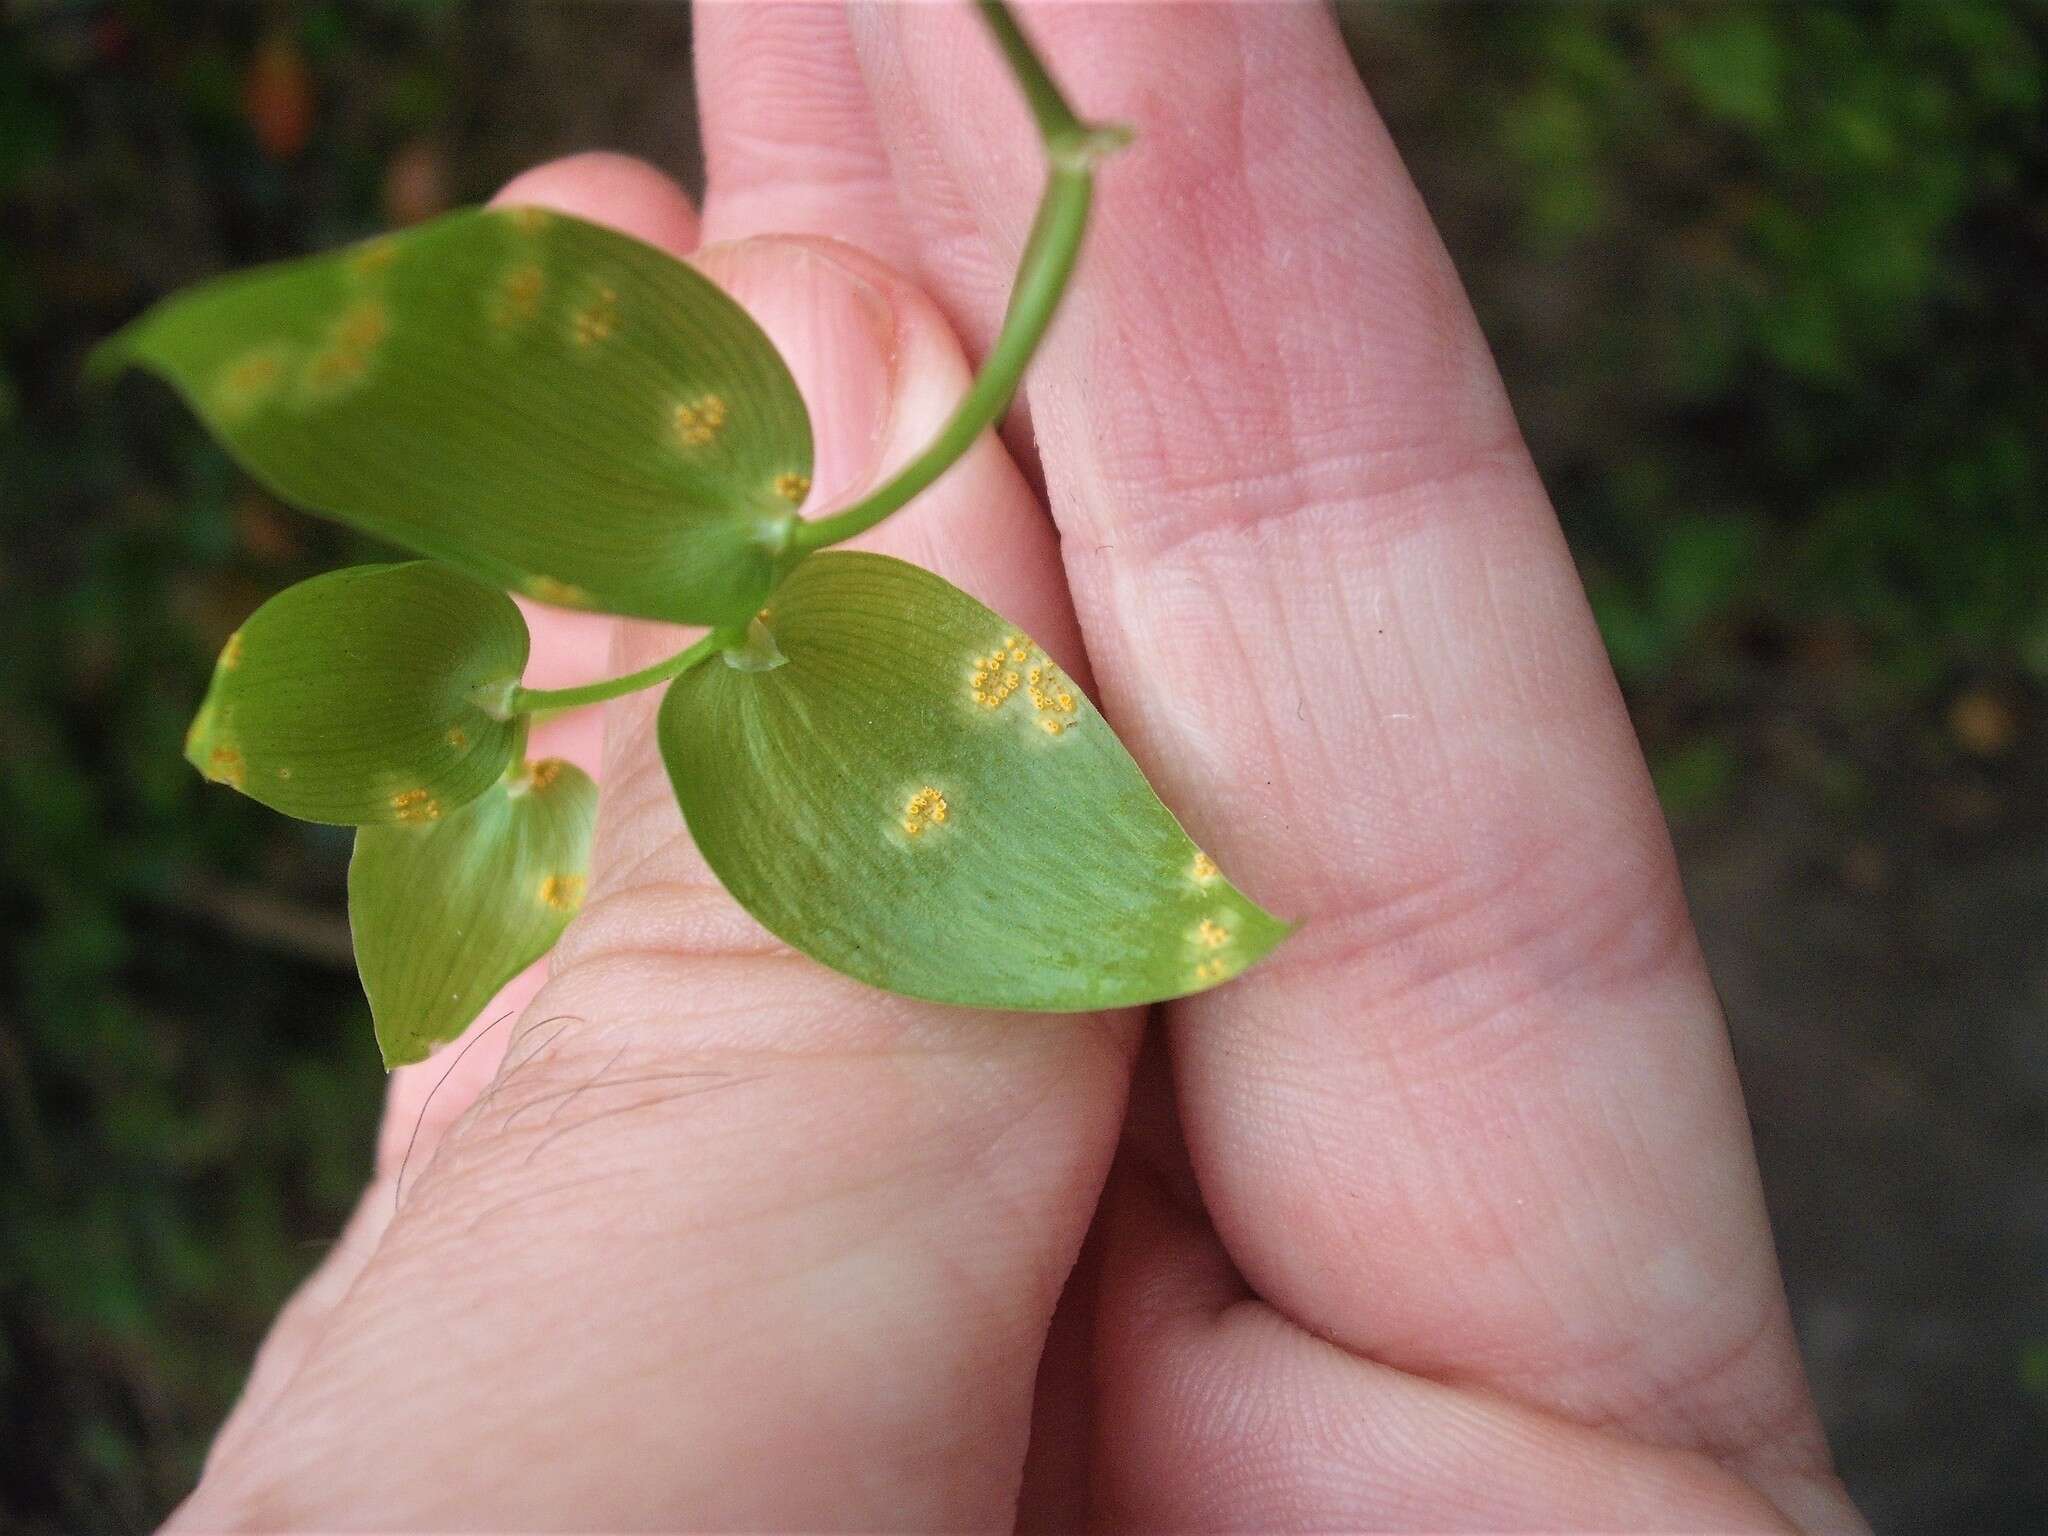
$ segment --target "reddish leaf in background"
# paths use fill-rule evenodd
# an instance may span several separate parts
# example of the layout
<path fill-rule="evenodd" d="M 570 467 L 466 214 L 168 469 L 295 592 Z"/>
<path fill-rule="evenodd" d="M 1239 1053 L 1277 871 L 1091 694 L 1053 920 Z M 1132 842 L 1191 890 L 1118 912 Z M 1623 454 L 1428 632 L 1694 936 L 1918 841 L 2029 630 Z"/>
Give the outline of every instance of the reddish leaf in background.
<path fill-rule="evenodd" d="M 275 160 L 291 160 L 303 150 L 310 138 L 314 105 L 311 73 L 295 44 L 287 37 L 273 36 L 261 43 L 251 60 L 243 84 L 243 108 L 255 138 L 266 155 Z"/>

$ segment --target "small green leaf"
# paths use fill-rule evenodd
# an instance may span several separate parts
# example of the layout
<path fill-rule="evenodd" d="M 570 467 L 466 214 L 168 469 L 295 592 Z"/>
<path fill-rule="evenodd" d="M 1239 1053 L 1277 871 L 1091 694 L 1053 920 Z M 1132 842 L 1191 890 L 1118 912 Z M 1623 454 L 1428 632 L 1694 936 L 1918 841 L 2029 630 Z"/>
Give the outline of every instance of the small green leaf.
<path fill-rule="evenodd" d="M 525 620 L 508 596 L 432 562 L 346 568 L 305 581 L 269 599 L 228 641 L 186 740 L 186 756 L 202 773 L 295 818 L 345 824 L 430 821 L 473 800 L 504 772 L 516 750 L 514 726 L 485 712 L 478 697 L 516 685 L 528 657 Z"/>
<path fill-rule="evenodd" d="M 696 271 L 638 240 L 564 215 L 520 208 L 462 212 L 349 249 L 228 277 L 167 300 L 101 347 L 95 373 L 139 363 L 171 380 L 250 471 L 284 497 L 543 601 L 682 622 L 737 624 L 759 607 L 811 472 L 812 442 L 805 407 L 781 358 L 744 310 Z"/>
<path fill-rule="evenodd" d="M 579 768 L 551 758 L 496 783 L 476 801 L 433 823 L 360 828 L 349 870 L 349 913 L 357 962 L 387 1069 L 420 1059 L 460 1033 L 502 986 L 550 949 L 582 900 L 597 805 L 597 787 Z"/>
<path fill-rule="evenodd" d="M 660 747 L 695 842 L 727 889 L 775 935 L 832 968 L 897 993 L 955 1004 L 1063 1012 L 1142 1003 L 1202 990 L 1233 977 L 1276 945 L 1290 929 L 1241 895 L 1182 831 L 1098 712 L 1042 651 L 989 610 L 932 573 L 880 555 L 829 552 L 804 560 L 773 595 L 767 621 L 785 664 L 761 671 L 703 665 L 673 683 L 660 711 Z"/>

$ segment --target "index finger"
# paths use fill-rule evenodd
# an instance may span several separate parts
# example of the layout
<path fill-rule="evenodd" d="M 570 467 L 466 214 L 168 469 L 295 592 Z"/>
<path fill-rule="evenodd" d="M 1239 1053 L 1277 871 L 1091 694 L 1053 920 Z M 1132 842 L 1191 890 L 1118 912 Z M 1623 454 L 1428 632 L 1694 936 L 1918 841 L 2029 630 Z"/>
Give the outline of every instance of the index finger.
<path fill-rule="evenodd" d="M 1567 1415 L 1733 1452 L 1772 1434 L 1817 1457 L 1723 1028 L 1689 925 L 1664 826 L 1571 560 L 1446 254 L 1320 7 L 1032 7 L 1024 20 L 1082 111 L 1136 124 L 1137 147 L 1104 170 L 1090 248 L 1029 392 L 1073 593 L 1108 708 L 1162 790 L 1242 886 L 1305 928 L 1274 960 L 1233 987 L 1172 1009 L 1172 1043 L 1186 1135 L 1206 1205 L 1236 1264 L 1262 1297 L 1317 1334 L 1415 1372 L 1491 1385 Z M 998 251 L 1022 240 L 1040 174 L 1037 149 L 984 40 L 958 12 L 863 11 L 857 35 L 907 197 L 963 198 Z"/>

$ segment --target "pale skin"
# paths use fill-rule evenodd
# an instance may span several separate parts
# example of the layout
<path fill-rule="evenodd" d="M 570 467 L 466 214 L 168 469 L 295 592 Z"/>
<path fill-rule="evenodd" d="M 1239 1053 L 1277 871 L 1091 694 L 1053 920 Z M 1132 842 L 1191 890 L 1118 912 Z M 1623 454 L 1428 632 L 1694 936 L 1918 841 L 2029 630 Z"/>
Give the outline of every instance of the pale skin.
<path fill-rule="evenodd" d="M 1142 1017 L 1002 1017 L 913 1004 L 862 988 L 778 947 L 722 893 L 691 848 L 653 746 L 653 693 L 542 726 L 536 743 L 601 771 L 605 797 L 588 902 L 550 963 L 500 1001 L 516 1018 L 394 1079 L 377 1174 L 343 1240 L 281 1317 L 176 1529 L 1178 1528 L 1860 1530 L 1829 1463 L 1792 1337 L 1727 1041 L 1641 758 L 1559 530 L 1449 262 L 1323 11 L 1305 7 L 1023 7 L 1022 19 L 1080 111 L 1133 124 L 1138 144 L 1103 170 L 1091 244 L 1015 415 L 926 496 L 863 542 L 931 566 L 1030 631 L 1092 691 L 1168 802 L 1235 881 L 1302 930 L 1243 980 Z M 993 335 L 1040 182 L 1040 150 L 991 45 L 965 8 L 704 7 L 696 44 L 710 187 L 701 216 L 658 171 L 607 155 L 542 166 L 501 194 L 602 220 L 696 261 L 755 311 L 799 375 L 821 442 L 813 515 L 912 454 L 937 426 Z M 536 687 L 632 669 L 675 649 L 683 633 L 535 610 Z"/>

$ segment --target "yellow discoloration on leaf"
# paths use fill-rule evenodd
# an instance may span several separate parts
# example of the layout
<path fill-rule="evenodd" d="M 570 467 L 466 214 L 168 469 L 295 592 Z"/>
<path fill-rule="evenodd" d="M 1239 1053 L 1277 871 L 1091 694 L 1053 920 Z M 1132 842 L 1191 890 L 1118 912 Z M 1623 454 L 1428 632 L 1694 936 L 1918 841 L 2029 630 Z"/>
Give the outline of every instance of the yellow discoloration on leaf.
<path fill-rule="evenodd" d="M 530 765 L 528 778 L 531 789 L 536 792 L 546 791 L 560 776 L 564 765 L 562 760 L 552 758 Z"/>
<path fill-rule="evenodd" d="M 1042 734 L 1055 739 L 1077 724 L 1078 699 L 1058 668 L 1027 636 L 1011 633 L 989 653 L 972 658 L 969 676 L 970 696 L 975 704 L 988 711 L 999 711 L 1020 689 L 1026 693 Z"/>
<path fill-rule="evenodd" d="M 541 878 L 537 894 L 541 903 L 557 911 L 568 912 L 576 910 L 582 902 L 586 884 L 585 876 L 578 874 L 551 874 Z"/>
<path fill-rule="evenodd" d="M 686 447 L 700 447 L 708 445 L 716 439 L 727 420 L 728 408 L 722 397 L 715 395 L 704 395 L 690 402 L 680 403 L 674 408 L 672 426 L 677 437 Z"/>
<path fill-rule="evenodd" d="M 584 588 L 543 575 L 537 575 L 525 579 L 520 586 L 524 594 L 539 601 L 562 607 L 581 608 L 589 606 L 593 600 L 591 594 Z"/>
<path fill-rule="evenodd" d="M 812 484 L 809 476 L 791 472 L 785 472 L 777 476 L 772 486 L 776 494 L 793 505 L 800 505 L 809 492 Z"/>
<path fill-rule="evenodd" d="M 207 759 L 206 776 L 215 781 L 225 783 L 237 789 L 242 788 L 246 781 L 246 762 L 241 752 L 231 745 L 221 744 L 212 748 Z"/>
<path fill-rule="evenodd" d="M 460 750 L 467 748 L 469 744 L 469 736 L 460 726 L 449 728 L 445 735 L 445 740 L 450 747 Z"/>
<path fill-rule="evenodd" d="M 288 766 L 279 766 L 275 771 L 276 777 L 282 781 L 289 781 L 293 776 L 293 770 Z"/>
<path fill-rule="evenodd" d="M 593 285 L 588 299 L 574 309 L 570 318 L 570 334 L 577 347 L 588 349 L 608 340 L 617 332 L 619 324 L 618 295 L 612 287 L 601 282 Z"/>
<path fill-rule="evenodd" d="M 1199 963 L 1194 969 L 1194 975 L 1197 982 L 1204 985 L 1211 985 L 1226 979 L 1229 974 L 1229 968 L 1223 960 L 1213 958 Z"/>
<path fill-rule="evenodd" d="M 207 701 L 198 709 L 188 727 L 184 741 L 183 750 L 188 759 L 195 755 L 202 741 L 210 734 L 213 721 L 214 705 Z"/>
<path fill-rule="evenodd" d="M 545 288 L 545 276 L 537 263 L 525 262 L 513 267 L 500 278 L 493 293 L 490 308 L 491 324 L 500 330 L 509 330 L 531 321 L 538 315 Z"/>
<path fill-rule="evenodd" d="M 503 210 L 505 216 L 515 229 L 526 235 L 536 235 L 547 229 L 552 221 L 551 214 L 545 209 L 533 206 L 518 206 Z"/>
<path fill-rule="evenodd" d="M 261 347 L 244 354 L 221 370 L 211 392 L 211 402 L 216 412 L 229 422 L 243 419 L 274 397 L 287 374 L 290 355 L 289 349 L 280 344 Z"/>
<path fill-rule="evenodd" d="M 386 306 L 377 299 L 365 299 L 353 305 L 336 321 L 332 331 L 332 341 L 345 348 L 366 353 L 377 347 L 389 333 L 390 319 Z"/>
<path fill-rule="evenodd" d="M 1201 946 L 1213 949 L 1223 947 L 1229 940 L 1229 931 L 1213 919 L 1203 918 L 1197 926 L 1195 941 Z"/>
<path fill-rule="evenodd" d="M 1215 862 L 1205 853 L 1199 851 L 1195 854 L 1189 874 L 1196 884 L 1206 886 L 1218 878 L 1220 872 Z"/>
<path fill-rule="evenodd" d="M 423 788 L 416 788 L 398 793 L 392 797 L 391 804 L 399 821 L 416 824 L 437 820 L 442 813 L 440 803 Z"/>
<path fill-rule="evenodd" d="M 902 828 L 906 835 L 914 839 L 921 837 L 930 826 L 946 824 L 952 811 L 945 796 L 934 787 L 924 786 L 908 799 L 902 821 Z"/>
<path fill-rule="evenodd" d="M 243 639 L 240 631 L 236 631 L 229 636 L 223 647 L 218 660 L 218 665 L 221 669 L 232 671 L 240 666 L 243 656 Z"/>
<path fill-rule="evenodd" d="M 366 278 L 377 276 L 388 270 L 395 261 L 398 253 L 397 241 L 389 237 L 381 237 L 364 243 L 349 259 L 349 269 L 356 276 Z"/>
<path fill-rule="evenodd" d="M 326 342 L 307 362 L 300 379 L 303 392 L 317 399 L 345 391 L 363 380 L 390 329 L 389 311 L 381 299 L 365 298 L 348 307 L 330 326 Z"/>

